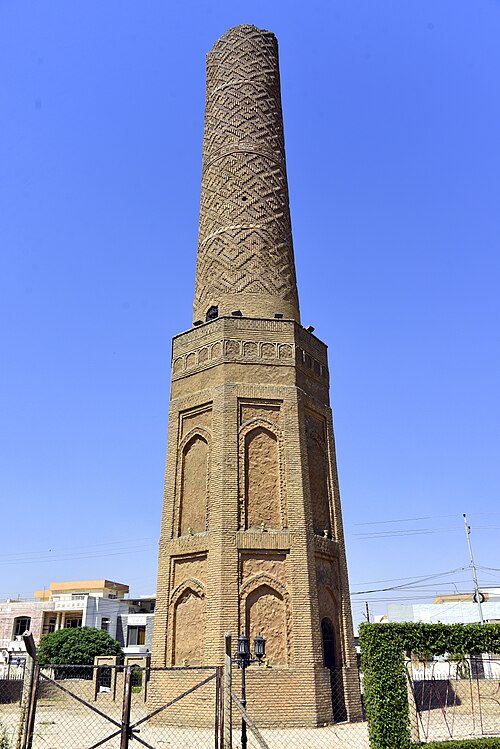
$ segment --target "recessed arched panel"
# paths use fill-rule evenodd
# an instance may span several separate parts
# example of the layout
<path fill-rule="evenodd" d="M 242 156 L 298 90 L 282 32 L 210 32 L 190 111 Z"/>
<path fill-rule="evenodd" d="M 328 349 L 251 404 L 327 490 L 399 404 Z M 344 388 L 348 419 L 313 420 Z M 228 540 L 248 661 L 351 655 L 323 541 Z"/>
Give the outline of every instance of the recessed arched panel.
<path fill-rule="evenodd" d="M 323 650 L 323 660 L 325 668 L 334 669 L 337 667 L 337 662 L 336 647 L 334 629 L 331 621 L 327 618 L 323 618 L 321 622 L 321 626 Z"/>
<path fill-rule="evenodd" d="M 173 661 L 174 665 L 204 665 L 205 617 L 205 597 L 188 587 L 179 597 L 175 603 L 174 614 Z"/>
<path fill-rule="evenodd" d="M 252 644 L 256 634 L 262 634 L 266 641 L 266 655 L 271 665 L 287 665 L 287 644 L 286 640 L 287 634 L 285 601 L 279 593 L 268 585 L 262 585 L 248 594 L 246 601 L 246 630 Z"/>
<path fill-rule="evenodd" d="M 247 528 L 254 528 L 261 527 L 263 523 L 266 528 L 281 528 L 282 524 L 281 516 L 279 476 L 279 455 L 277 438 L 274 434 L 262 427 L 257 427 L 248 433 L 245 438 L 245 524 Z"/>
<path fill-rule="evenodd" d="M 313 526 L 315 534 L 324 535 L 326 530 L 329 536 L 331 533 L 331 526 L 329 502 L 329 494 L 328 465 L 326 453 L 315 437 L 308 437 L 308 460 L 310 493 L 312 509 Z"/>
<path fill-rule="evenodd" d="M 208 467 L 208 444 L 201 436 L 195 435 L 186 445 L 182 454 L 182 471 L 179 522 L 179 535 L 202 532 L 207 529 L 207 489 Z"/>
<path fill-rule="evenodd" d="M 339 662 L 338 653 L 337 637 L 334 625 L 330 619 L 326 617 L 321 620 L 321 628 L 323 652 L 323 661 L 324 665 L 330 672 L 332 707 L 333 718 L 335 722 L 345 721 L 347 717 L 346 713 L 342 673 Z"/>

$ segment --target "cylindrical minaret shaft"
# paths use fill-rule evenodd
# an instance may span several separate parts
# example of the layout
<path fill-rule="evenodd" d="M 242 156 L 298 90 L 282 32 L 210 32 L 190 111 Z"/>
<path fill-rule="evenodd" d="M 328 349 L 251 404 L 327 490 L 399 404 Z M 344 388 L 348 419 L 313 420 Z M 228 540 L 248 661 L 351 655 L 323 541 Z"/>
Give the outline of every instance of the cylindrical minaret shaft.
<path fill-rule="evenodd" d="M 273 318 L 277 312 L 287 319 L 300 320 L 293 251 L 285 157 L 277 41 L 273 33 L 248 25 L 232 28 L 218 40 L 207 56 L 207 79 L 199 240 L 193 319 L 204 319 L 209 308 L 217 306 L 219 315 L 227 315 L 237 308 L 247 317 Z"/>

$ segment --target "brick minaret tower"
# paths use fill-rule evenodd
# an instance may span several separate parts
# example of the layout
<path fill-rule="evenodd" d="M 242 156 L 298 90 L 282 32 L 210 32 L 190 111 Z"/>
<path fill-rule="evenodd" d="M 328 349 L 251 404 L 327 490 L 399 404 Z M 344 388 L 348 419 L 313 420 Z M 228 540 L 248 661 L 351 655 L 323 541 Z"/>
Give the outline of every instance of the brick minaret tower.
<path fill-rule="evenodd" d="M 208 53 L 202 187 L 193 327 L 173 339 L 172 378 L 164 504 L 159 557 L 158 594 L 154 634 L 153 661 L 156 666 L 223 662 L 224 632 L 265 635 L 270 669 L 251 668 L 248 677 L 255 696 L 261 693 L 267 719 L 275 708 L 277 720 L 308 725 L 361 716 L 334 442 L 326 346 L 300 324 L 289 209 L 276 37 L 271 33 L 245 24 L 227 31 Z"/>

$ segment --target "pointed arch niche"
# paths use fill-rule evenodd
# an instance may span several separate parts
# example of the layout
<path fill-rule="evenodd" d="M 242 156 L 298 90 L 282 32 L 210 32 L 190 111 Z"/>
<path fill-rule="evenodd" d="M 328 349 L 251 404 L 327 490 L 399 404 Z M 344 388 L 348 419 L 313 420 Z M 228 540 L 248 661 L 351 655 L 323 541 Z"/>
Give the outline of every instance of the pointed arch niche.
<path fill-rule="evenodd" d="M 171 600 L 171 608 L 173 612 L 173 621 L 170 652 L 171 652 L 171 665 L 203 665 L 204 661 L 205 639 L 206 605 L 205 589 L 200 581 L 193 579 L 187 579 L 175 590 Z"/>
<path fill-rule="evenodd" d="M 308 471 L 313 527 L 315 535 L 324 535 L 325 531 L 331 537 L 332 529 L 330 506 L 330 493 L 329 462 L 325 436 L 325 422 L 308 414 L 306 418 L 307 448 Z"/>
<path fill-rule="evenodd" d="M 206 531 L 208 527 L 208 497 L 210 458 L 210 437 L 208 431 L 198 427 L 195 431 L 189 432 L 179 445 L 179 467 L 177 485 L 177 502 L 176 525 L 177 535 L 182 536 Z"/>
<path fill-rule="evenodd" d="M 288 593 L 284 585 L 269 575 L 260 575 L 251 579 L 242 587 L 240 602 L 241 607 L 240 622 L 252 644 L 256 634 L 262 634 L 266 640 L 266 657 L 271 665 L 284 666 L 288 665 L 290 658 L 289 622 L 290 618 Z"/>
<path fill-rule="evenodd" d="M 247 423 L 240 431 L 239 461 L 240 465 L 239 477 L 240 489 L 240 527 L 244 529 L 259 528 L 263 526 L 267 529 L 281 529 L 287 527 L 287 523 L 283 459 L 284 451 L 281 431 L 276 425 L 266 419 L 258 418 Z"/>

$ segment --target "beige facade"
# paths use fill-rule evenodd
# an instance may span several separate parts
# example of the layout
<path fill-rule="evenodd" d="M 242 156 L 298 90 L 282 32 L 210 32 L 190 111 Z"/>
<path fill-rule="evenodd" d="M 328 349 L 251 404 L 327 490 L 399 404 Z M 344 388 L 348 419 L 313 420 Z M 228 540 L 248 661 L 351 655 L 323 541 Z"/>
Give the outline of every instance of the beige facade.
<path fill-rule="evenodd" d="M 129 586 L 127 585 L 107 580 L 85 580 L 77 581 L 51 582 L 48 588 L 41 589 L 34 592 L 34 597 L 41 601 L 57 600 L 61 597 L 68 596 L 81 596 L 90 595 L 113 599 L 122 598 L 129 592 Z"/>
<path fill-rule="evenodd" d="M 173 339 L 168 445 L 153 652 L 154 665 L 222 663 L 225 632 L 246 632 L 252 640 L 260 631 L 266 639 L 269 669 L 251 668 L 248 677 L 254 692 L 253 708 L 275 711 L 277 721 L 313 726 L 332 720 L 332 689 L 329 668 L 339 668 L 336 699 L 341 695 L 347 719 L 358 720 L 361 713 L 336 465 L 326 346 L 300 324 L 288 202 L 276 38 L 250 25 L 229 30 L 207 56 L 207 88 L 199 246 L 194 309 L 196 326 Z"/>

